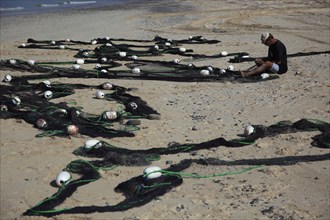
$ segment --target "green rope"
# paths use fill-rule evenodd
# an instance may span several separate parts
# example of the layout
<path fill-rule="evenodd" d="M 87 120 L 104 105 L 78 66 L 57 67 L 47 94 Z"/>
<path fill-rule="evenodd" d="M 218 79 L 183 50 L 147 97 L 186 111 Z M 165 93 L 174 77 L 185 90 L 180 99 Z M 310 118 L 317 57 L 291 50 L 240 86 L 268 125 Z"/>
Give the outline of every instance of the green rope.
<path fill-rule="evenodd" d="M 151 174 L 154 173 L 160 172 L 166 175 L 172 175 L 185 177 L 196 178 L 209 178 L 221 176 L 234 175 L 240 174 L 248 171 L 251 170 L 259 168 L 264 166 L 266 165 L 257 165 L 259 166 L 254 166 L 238 171 L 233 172 L 231 171 L 218 174 L 205 175 L 191 174 L 180 172 L 176 172 L 164 170 L 159 170 L 151 172 L 147 174 L 144 174 L 143 177 L 146 177 Z"/>

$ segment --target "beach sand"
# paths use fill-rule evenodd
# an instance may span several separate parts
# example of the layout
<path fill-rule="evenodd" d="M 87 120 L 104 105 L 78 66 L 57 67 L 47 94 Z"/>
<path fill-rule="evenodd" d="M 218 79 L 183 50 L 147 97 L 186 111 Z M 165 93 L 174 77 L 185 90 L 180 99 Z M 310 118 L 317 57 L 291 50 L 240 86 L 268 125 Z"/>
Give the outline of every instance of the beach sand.
<path fill-rule="evenodd" d="M 57 50 L 19 49 L 18 46 L 29 38 L 40 40 L 59 40 L 68 38 L 85 41 L 100 37 L 139 39 L 153 39 L 155 35 L 175 39 L 186 39 L 190 36 L 201 35 L 206 38 L 221 40 L 217 45 L 183 45 L 197 53 L 212 55 L 222 51 L 235 52 L 248 52 L 252 57 L 266 56 L 268 48 L 260 43 L 260 33 L 268 31 L 287 45 L 288 54 L 326 51 L 330 49 L 329 4 L 325 1 L 301 1 L 295 0 L 275 1 L 237 0 L 217 1 L 213 0 L 195 1 L 172 1 L 147 1 L 108 8 L 76 11 L 72 13 L 61 13 L 1 18 L 1 59 L 16 59 L 44 61 L 66 61 L 75 60 L 73 52 Z M 141 129 L 135 132 L 136 137 L 101 139 L 116 146 L 132 149 L 145 149 L 155 147 L 167 147 L 169 142 L 188 143 L 198 143 L 221 137 L 227 140 L 237 138 L 248 124 L 271 125 L 284 120 L 296 121 L 306 117 L 330 122 L 330 96 L 329 53 L 311 56 L 292 57 L 288 59 L 289 71 L 278 79 L 251 83 L 217 82 L 181 82 L 110 79 L 114 83 L 121 86 L 139 88 L 130 94 L 140 97 L 161 114 L 161 120 L 142 119 Z M 143 206 L 120 212 L 58 215 L 52 219 L 276 219 L 330 219 L 330 166 L 329 161 L 302 163 L 288 166 L 269 166 L 237 175 L 202 179 L 184 178 L 182 184 L 164 195 Z M 61 170 L 73 160 L 86 158 L 74 156 L 72 151 L 83 145 L 90 137 L 35 137 L 40 131 L 24 121 L 13 119 L 1 120 L 1 219 L 48 219 L 44 217 L 29 217 L 21 214 L 58 190 L 50 184 Z M 196 159 L 214 157 L 226 160 L 233 160 L 322 154 L 329 153 L 329 149 L 318 148 L 311 145 L 312 139 L 319 131 L 286 134 L 258 139 L 255 144 L 237 148 L 222 147 L 194 152 L 163 156 L 151 164 L 164 168 L 168 167 L 167 161 L 177 163 L 186 158 Z M 117 204 L 125 198 L 113 190 L 118 184 L 141 174 L 146 167 L 119 167 L 113 170 L 101 172 L 102 178 L 97 181 L 81 187 L 58 208 L 95 205 L 102 206 Z M 72 95 L 54 100 L 54 102 L 75 101 L 88 113 L 99 114 L 109 107 L 108 103 L 93 99 L 96 89 L 79 89 Z M 223 167 L 194 165 L 183 172 L 206 175 L 224 172 Z M 181 62 L 227 68 L 229 58 L 186 60 Z M 72 79 L 60 78 L 55 81 L 98 85 L 109 80 L 101 79 Z M 0 80 L 7 74 L 19 76 L 27 73 L 1 70 Z M 246 69 L 254 64 L 245 62 L 234 64 L 236 69 Z M 171 55 L 157 58 L 168 61 L 181 57 Z"/>

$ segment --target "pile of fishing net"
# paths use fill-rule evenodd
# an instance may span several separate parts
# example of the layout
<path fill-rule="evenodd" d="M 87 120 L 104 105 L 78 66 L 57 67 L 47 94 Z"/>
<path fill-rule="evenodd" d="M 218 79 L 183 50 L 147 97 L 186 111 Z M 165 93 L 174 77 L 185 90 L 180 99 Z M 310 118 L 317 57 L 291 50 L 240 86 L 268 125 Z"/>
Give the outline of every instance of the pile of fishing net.
<path fill-rule="evenodd" d="M 240 147 L 255 143 L 257 139 L 275 135 L 296 132 L 302 132 L 319 130 L 322 134 L 323 138 L 313 137 L 314 141 L 317 140 L 315 144 L 320 147 L 330 148 L 330 124 L 319 120 L 303 119 L 293 123 L 288 121 L 278 123 L 270 126 L 254 125 L 255 130 L 244 138 L 227 141 L 223 138 L 219 138 L 209 141 L 196 144 L 169 144 L 168 148 L 153 148 L 145 150 L 132 150 L 116 147 L 104 142 L 95 140 L 91 140 L 83 146 L 74 151 L 75 154 L 91 157 L 104 157 L 103 161 L 94 161 L 76 160 L 71 162 L 58 176 L 56 180 L 60 187 L 58 191 L 53 195 L 43 200 L 36 205 L 26 211 L 23 215 L 32 215 L 53 216 L 61 214 L 65 214 L 103 212 L 110 212 L 123 211 L 144 205 L 156 198 L 163 195 L 179 185 L 183 184 L 183 178 L 211 178 L 229 175 L 235 175 L 244 173 L 254 169 L 261 169 L 265 166 L 279 165 L 284 166 L 292 165 L 303 162 L 308 162 L 325 161 L 330 159 L 330 153 L 318 155 L 307 155 L 266 158 L 244 159 L 227 161 L 216 158 L 185 159 L 176 164 L 172 164 L 166 170 L 156 166 L 151 166 L 145 169 L 141 175 L 132 178 L 119 184 L 114 190 L 125 195 L 125 199 L 117 204 L 113 205 L 101 206 L 92 205 L 88 206 L 79 206 L 71 208 L 56 209 L 54 208 L 62 203 L 76 191 L 78 187 L 95 181 L 101 178 L 98 169 L 109 170 L 115 169 L 118 165 L 131 166 L 138 166 L 150 164 L 150 161 L 157 160 L 161 155 L 187 152 L 223 146 L 230 147 Z M 228 171 L 222 173 L 201 175 L 194 173 L 188 173 L 182 172 L 194 164 L 201 166 L 221 166 Z M 78 174 L 80 178 L 73 180 L 70 173 Z M 235 166 L 235 170 L 230 169 Z"/>
<path fill-rule="evenodd" d="M 37 83 L 32 83 L 18 78 L 9 81 L 10 85 L 0 85 L 0 97 L 1 99 L 0 118 L 5 119 L 13 118 L 17 119 L 21 119 L 38 128 L 45 131 L 36 137 L 60 135 L 58 136 L 82 134 L 94 137 L 98 136 L 107 138 L 118 137 L 131 137 L 135 135 L 132 132 L 139 129 L 136 125 L 140 124 L 139 119 L 143 118 L 156 120 L 160 118 L 160 114 L 139 97 L 128 94 L 134 88 L 127 88 L 107 82 L 97 86 L 90 86 L 82 84 L 71 84 L 55 82 L 53 83 L 47 80 Z M 87 113 L 83 111 L 81 107 L 77 106 L 70 106 L 66 103 L 61 102 L 56 104 L 49 100 L 73 94 L 75 89 L 84 89 L 86 88 L 94 88 L 98 89 L 96 96 L 105 100 L 114 101 L 121 105 L 115 110 L 105 111 L 98 115 Z M 120 130 L 114 128 L 115 122 L 123 125 Z M 106 94 L 102 91 L 113 91 L 109 94 Z M 70 103 L 74 105 L 77 103 Z"/>

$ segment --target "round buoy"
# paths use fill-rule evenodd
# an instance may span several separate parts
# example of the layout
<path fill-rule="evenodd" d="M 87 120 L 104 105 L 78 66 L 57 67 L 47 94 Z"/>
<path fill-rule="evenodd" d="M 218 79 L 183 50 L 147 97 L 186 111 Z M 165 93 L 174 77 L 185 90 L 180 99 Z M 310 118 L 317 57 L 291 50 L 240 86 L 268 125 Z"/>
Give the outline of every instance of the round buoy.
<path fill-rule="evenodd" d="M 108 120 L 113 120 L 117 118 L 117 112 L 115 111 L 107 111 L 103 113 L 103 119 Z"/>
<path fill-rule="evenodd" d="M 51 99 L 53 96 L 53 92 L 49 90 L 48 90 L 44 92 L 44 97 L 47 99 Z"/>
<path fill-rule="evenodd" d="M 167 46 L 171 46 L 171 43 L 170 42 L 166 42 L 165 45 Z"/>
<path fill-rule="evenodd" d="M 59 45 L 59 49 L 65 49 L 66 48 L 65 45 Z"/>
<path fill-rule="evenodd" d="M 36 127 L 39 128 L 43 128 L 47 126 L 47 122 L 43 119 L 41 118 L 37 120 L 36 123 Z"/>
<path fill-rule="evenodd" d="M 13 65 L 14 65 L 18 62 L 14 59 L 11 59 L 10 61 L 9 59 L 9 63 Z"/>
<path fill-rule="evenodd" d="M 261 73 L 261 77 L 262 79 L 266 79 L 270 77 L 271 76 L 267 73 L 263 73 L 262 75 Z"/>
<path fill-rule="evenodd" d="M 106 57 L 102 57 L 104 58 L 101 58 L 101 62 L 104 63 L 106 63 L 108 61 Z"/>
<path fill-rule="evenodd" d="M 113 86 L 110 82 L 107 82 L 102 84 L 102 88 L 106 90 L 110 90 L 114 87 Z"/>
<path fill-rule="evenodd" d="M 163 174 L 160 172 L 155 172 L 157 171 L 161 171 L 162 169 L 160 167 L 156 166 L 151 166 L 147 168 L 143 171 L 143 175 L 144 175 L 146 179 L 153 179 L 158 178 Z"/>
<path fill-rule="evenodd" d="M 209 70 L 204 69 L 200 71 L 200 75 L 203 76 L 209 76 L 210 73 Z"/>
<path fill-rule="evenodd" d="M 137 60 L 139 58 L 135 55 L 133 55 L 130 57 L 134 60 Z"/>
<path fill-rule="evenodd" d="M 71 67 L 76 70 L 80 69 L 80 65 L 76 64 L 75 64 Z"/>
<path fill-rule="evenodd" d="M 105 97 L 105 93 L 101 91 L 97 91 L 96 94 L 96 98 L 101 99 L 103 99 Z"/>
<path fill-rule="evenodd" d="M 122 57 L 126 57 L 126 52 L 119 52 L 119 56 Z"/>
<path fill-rule="evenodd" d="M 82 59 L 77 59 L 76 62 L 76 64 L 81 64 L 79 65 L 84 64 L 84 60 Z"/>
<path fill-rule="evenodd" d="M 159 46 L 158 45 L 154 45 L 154 49 L 159 50 Z"/>
<path fill-rule="evenodd" d="M 11 101 L 12 101 L 13 104 L 17 106 L 21 104 L 21 101 L 19 97 L 13 97 Z"/>
<path fill-rule="evenodd" d="M 224 69 L 220 69 L 220 74 L 225 74 L 226 72 L 226 70 Z"/>
<path fill-rule="evenodd" d="M 91 42 L 92 46 L 93 45 L 97 44 L 97 42 L 98 41 L 94 40 L 92 41 Z"/>
<path fill-rule="evenodd" d="M 96 65 L 95 63 L 95 68 L 98 69 L 102 67 L 102 65 L 98 63 Z"/>
<path fill-rule="evenodd" d="M 107 70 L 106 69 L 102 69 L 101 72 L 102 73 L 107 73 Z"/>
<path fill-rule="evenodd" d="M 23 43 L 22 42 L 21 47 L 25 47 L 27 46 Z"/>
<path fill-rule="evenodd" d="M 186 48 L 182 47 L 180 47 L 179 50 L 181 52 L 186 52 Z"/>
<path fill-rule="evenodd" d="M 208 66 L 207 69 L 208 70 L 210 71 L 208 72 L 213 72 L 213 67 L 212 66 Z"/>
<path fill-rule="evenodd" d="M 83 56 L 88 57 L 89 55 L 89 53 L 87 52 L 83 52 Z"/>
<path fill-rule="evenodd" d="M 221 54 L 221 56 L 227 56 L 228 54 L 228 52 L 226 51 L 222 51 Z"/>
<path fill-rule="evenodd" d="M 254 131 L 254 127 L 250 125 L 249 125 L 245 127 L 244 131 L 244 135 L 248 136 L 249 135 L 253 133 Z"/>
<path fill-rule="evenodd" d="M 97 148 L 102 146 L 102 144 L 99 140 L 95 139 L 91 139 L 87 140 L 84 144 L 84 148 L 86 149 Z"/>
<path fill-rule="evenodd" d="M 8 74 L 6 76 L 5 74 L 4 81 L 5 82 L 10 82 L 12 80 L 12 76 Z"/>
<path fill-rule="evenodd" d="M 140 74 L 141 72 L 139 68 L 137 67 L 135 67 L 132 69 L 132 73 L 135 74 Z"/>
<path fill-rule="evenodd" d="M 112 47 L 112 44 L 110 43 L 106 43 L 107 48 L 108 47 Z"/>
<path fill-rule="evenodd" d="M 181 61 L 179 59 L 173 59 L 173 63 L 177 64 Z"/>
<path fill-rule="evenodd" d="M 235 69 L 233 65 L 229 65 L 227 68 L 228 70 L 233 71 L 235 70 L 233 69 Z"/>
<path fill-rule="evenodd" d="M 33 66 L 35 63 L 35 61 L 33 60 L 28 60 L 27 63 L 31 66 Z"/>
<path fill-rule="evenodd" d="M 68 125 L 67 128 L 67 134 L 71 135 L 75 135 L 79 133 L 79 128 L 75 125 Z"/>
<path fill-rule="evenodd" d="M 0 111 L 8 111 L 8 109 L 7 105 L 2 104 L 0 107 Z"/>
<path fill-rule="evenodd" d="M 65 171 L 61 171 L 57 176 L 55 181 L 57 185 L 58 186 L 60 187 L 69 183 L 71 179 L 71 174 L 69 172 Z"/>
<path fill-rule="evenodd" d="M 138 106 L 135 102 L 131 102 L 127 104 L 129 105 L 129 107 L 134 110 L 138 108 Z"/>

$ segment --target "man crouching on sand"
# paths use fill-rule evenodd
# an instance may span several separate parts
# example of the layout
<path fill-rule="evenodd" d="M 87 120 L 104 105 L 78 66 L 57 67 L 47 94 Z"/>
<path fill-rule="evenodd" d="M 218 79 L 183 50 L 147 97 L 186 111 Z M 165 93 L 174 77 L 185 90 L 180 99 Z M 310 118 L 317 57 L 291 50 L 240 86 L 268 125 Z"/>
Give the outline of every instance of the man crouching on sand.
<path fill-rule="evenodd" d="M 268 52 L 268 57 L 261 58 L 257 58 L 254 63 L 256 63 L 255 68 L 251 68 L 248 70 L 244 70 L 240 71 L 242 77 L 246 77 L 255 75 L 259 75 L 266 72 L 270 73 L 274 73 L 281 74 L 286 73 L 288 68 L 287 63 L 287 53 L 285 45 L 279 40 L 275 38 L 271 35 L 273 34 L 265 32 L 267 33 L 262 33 L 261 38 L 261 42 L 267 46 L 269 47 Z"/>

